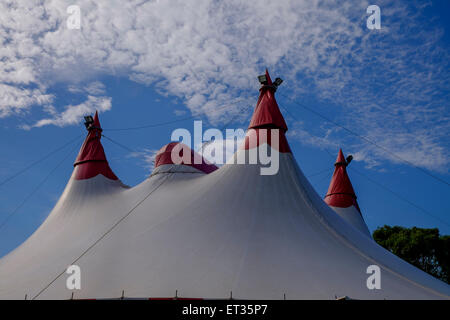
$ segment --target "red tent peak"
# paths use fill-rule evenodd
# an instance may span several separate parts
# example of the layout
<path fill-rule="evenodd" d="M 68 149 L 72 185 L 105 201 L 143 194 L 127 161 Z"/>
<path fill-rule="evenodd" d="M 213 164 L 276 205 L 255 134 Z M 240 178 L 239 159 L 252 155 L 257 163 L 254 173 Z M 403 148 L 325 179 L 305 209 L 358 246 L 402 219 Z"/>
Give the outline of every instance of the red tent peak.
<path fill-rule="evenodd" d="M 346 170 L 347 162 L 341 149 L 340 148 L 338 155 L 335 165 L 335 169 L 329 186 L 327 194 L 325 197 L 325 202 L 331 206 L 344 208 L 353 205 L 359 210 L 358 203 L 357 205 L 356 198 L 357 198 Z"/>
<path fill-rule="evenodd" d="M 93 127 L 97 128 L 101 130 L 101 126 L 99 121 L 98 112 L 97 110 L 95 113 Z"/>
<path fill-rule="evenodd" d="M 118 179 L 109 167 L 103 147 L 101 143 L 101 134 L 102 130 L 99 121 L 98 112 L 96 112 L 93 123 L 88 128 L 88 134 L 81 148 L 74 165 L 77 169 L 76 178 L 78 180 L 91 178 L 99 174 L 102 174 L 107 177 L 114 180 Z"/>
<path fill-rule="evenodd" d="M 208 174 L 218 169 L 215 165 L 210 163 L 199 154 L 195 152 L 186 145 L 182 143 L 178 142 L 171 142 L 160 149 L 157 153 L 155 159 L 155 168 L 167 164 L 175 164 L 172 159 L 172 151 L 177 145 L 179 149 L 177 149 L 173 152 L 178 152 L 178 154 L 182 159 L 181 165 L 190 166 L 203 172 Z M 185 152 L 190 153 L 189 160 L 185 161 L 183 154 Z"/>
<path fill-rule="evenodd" d="M 284 119 L 280 111 L 279 107 L 275 98 L 275 94 L 276 88 L 273 84 L 268 71 L 266 68 L 266 83 L 264 83 L 260 89 L 260 93 L 256 107 L 249 126 L 249 129 L 264 128 L 274 128 L 281 129 L 284 134 L 288 129 Z"/>
<path fill-rule="evenodd" d="M 273 85 L 272 81 L 267 68 L 266 69 L 265 73 L 267 81 L 267 85 Z"/>
<path fill-rule="evenodd" d="M 339 151 L 335 164 L 335 166 L 339 166 L 339 165 L 343 166 L 347 166 L 347 162 L 342 151 L 342 149 L 339 149 Z"/>

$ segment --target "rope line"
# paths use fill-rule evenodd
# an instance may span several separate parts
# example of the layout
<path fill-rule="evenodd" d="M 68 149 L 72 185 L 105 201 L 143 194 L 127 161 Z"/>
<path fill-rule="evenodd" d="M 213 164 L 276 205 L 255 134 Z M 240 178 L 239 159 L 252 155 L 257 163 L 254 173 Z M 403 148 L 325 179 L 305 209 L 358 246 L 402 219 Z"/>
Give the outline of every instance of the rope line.
<path fill-rule="evenodd" d="M 326 172 L 331 172 L 331 171 L 330 167 L 329 167 L 325 169 L 320 171 L 306 176 L 307 178 L 311 178 L 317 176 Z"/>
<path fill-rule="evenodd" d="M 189 120 L 191 120 L 199 117 L 199 115 L 194 115 L 180 119 L 173 120 L 164 122 L 158 123 L 149 124 L 140 126 L 123 128 L 103 128 L 103 131 L 123 131 L 136 130 L 149 128 L 153 128 L 167 125 L 184 121 Z M 222 110 L 228 107 L 229 107 L 230 103 L 226 103 L 228 104 L 224 104 L 214 110 L 217 111 Z M 233 102 L 235 103 L 244 100 L 246 99 L 244 98 L 240 98 Z"/>
<path fill-rule="evenodd" d="M 405 163 L 413 167 L 432 178 L 450 187 L 450 183 L 440 178 L 426 170 L 420 167 L 405 159 L 388 149 L 380 145 L 368 138 L 359 134 L 352 130 L 338 123 L 316 111 L 302 104 L 290 97 L 284 94 L 280 93 L 280 95 L 290 100 L 294 103 L 303 108 L 311 112 L 325 120 L 344 130 L 353 135 L 382 150 L 386 152 Z M 288 113 L 292 116 L 292 115 L 289 111 Z M 298 121 L 294 116 L 293 118 Z M 285 109 L 287 108 L 282 108 Z"/>
<path fill-rule="evenodd" d="M 137 208 L 146 200 L 166 182 L 173 174 L 172 172 L 171 174 L 167 175 L 165 179 L 152 190 L 130 210 L 111 227 L 98 239 L 77 257 L 70 265 L 73 265 L 81 259 L 85 255 L 102 240 L 111 232 L 123 221 L 134 212 L 136 208 Z M 46 290 L 61 276 L 67 271 L 63 270 L 32 298 L 33 301 L 42 294 Z"/>
<path fill-rule="evenodd" d="M 418 209 L 424 213 L 437 220 L 449 227 L 450 227 L 450 224 L 430 212 L 422 207 L 412 202 L 398 193 L 392 190 L 380 183 L 376 181 L 357 170 L 353 167 L 349 170 L 355 172 L 361 176 L 372 182 L 372 183 L 389 192 L 394 195 L 398 198 L 412 206 Z"/>
<path fill-rule="evenodd" d="M 175 123 L 193 119 L 197 117 L 198 116 L 193 115 L 193 116 L 188 117 L 165 122 L 157 123 L 146 125 L 134 127 L 122 128 L 111 128 L 113 129 L 104 128 L 103 131 L 121 131 L 136 130 L 148 128 L 153 128 L 167 125 Z"/>
<path fill-rule="evenodd" d="M 102 137 L 106 138 L 106 139 L 120 147 L 130 152 L 136 153 L 134 152 L 137 152 L 133 150 L 120 143 L 116 141 L 111 138 L 108 137 L 103 134 L 102 133 Z"/>
<path fill-rule="evenodd" d="M 26 167 L 17 172 L 11 176 L 0 182 L 0 186 L 2 186 L 8 182 L 12 180 L 21 174 L 25 172 L 34 166 L 50 157 L 52 155 L 62 150 L 74 142 L 82 136 L 84 134 L 81 134 L 76 137 L 65 144 L 52 151 L 43 157 L 35 161 Z"/>
<path fill-rule="evenodd" d="M 22 208 L 31 197 L 42 187 L 49 178 L 64 162 L 72 153 L 75 149 L 76 149 L 77 145 L 75 147 L 71 149 L 67 155 L 52 169 L 36 187 L 31 193 L 27 195 L 21 203 L 8 215 L 0 225 L 0 230 L 4 227 L 11 218 L 18 212 L 20 208 Z"/>

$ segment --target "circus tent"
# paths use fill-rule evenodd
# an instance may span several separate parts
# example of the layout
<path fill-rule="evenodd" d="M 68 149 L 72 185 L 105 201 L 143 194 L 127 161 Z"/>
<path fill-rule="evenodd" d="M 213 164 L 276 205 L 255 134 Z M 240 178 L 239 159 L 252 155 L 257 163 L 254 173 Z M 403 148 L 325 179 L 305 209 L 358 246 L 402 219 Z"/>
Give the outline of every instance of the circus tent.
<path fill-rule="evenodd" d="M 155 169 L 148 179 L 131 188 L 123 185 L 110 168 L 101 144 L 101 129 L 97 114 L 77 159 L 73 173 L 63 193 L 47 219 L 22 245 L 0 260 L 0 299 L 65 299 L 158 298 L 249 299 L 331 299 L 345 296 L 356 299 L 450 299 L 450 287 L 385 250 L 329 207 L 327 203 L 336 208 L 333 194 L 325 203 L 305 177 L 293 156 L 286 137 L 287 126 L 275 100 L 275 88 L 267 72 L 245 141 L 232 159 L 218 169 L 205 161 L 195 166 L 188 162 L 176 164 L 166 156 L 176 144 L 163 147 L 159 152 Z M 242 163 L 239 159 L 248 158 L 250 152 L 269 146 L 271 154 L 279 157 L 279 168 L 275 175 L 261 175 L 263 165 Z M 69 275 L 65 272 L 69 265 L 78 265 L 81 271 L 81 290 L 69 290 L 65 284 Z M 368 288 L 368 267 L 374 265 L 380 268 L 381 289 Z M 273 141 L 271 132 L 279 132 L 279 141 Z M 256 134 L 258 138 L 253 144 L 250 137 Z M 258 136 L 264 130 L 269 131 L 265 137 Z"/>

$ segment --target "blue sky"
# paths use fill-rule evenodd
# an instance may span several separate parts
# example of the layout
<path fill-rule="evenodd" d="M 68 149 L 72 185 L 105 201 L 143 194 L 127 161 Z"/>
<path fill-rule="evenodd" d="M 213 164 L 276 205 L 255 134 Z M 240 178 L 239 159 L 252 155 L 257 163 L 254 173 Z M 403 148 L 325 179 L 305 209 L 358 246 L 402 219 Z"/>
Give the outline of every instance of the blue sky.
<path fill-rule="evenodd" d="M 450 50 L 450 3 L 446 1 L 323 1 L 259 1 L 254 4 L 237 1 L 197 1 L 195 8 L 187 2 L 91 1 L 76 1 L 81 9 L 81 30 L 68 30 L 66 9 L 73 1 L 44 1 L 42 6 L 30 1 L 0 3 L 0 114 L 0 182 L 82 133 L 77 141 L 0 187 L 0 223 L 26 199 L 24 204 L 0 231 L 0 257 L 24 241 L 45 219 L 58 199 L 70 176 L 73 162 L 85 135 L 82 116 L 98 109 L 105 135 L 126 146 L 128 150 L 102 139 L 112 169 L 125 184 L 136 185 L 150 174 L 152 154 L 169 141 L 172 131 L 177 128 L 193 128 L 193 119 L 162 126 L 137 130 L 115 131 L 106 129 L 135 127 L 187 118 L 193 115 L 204 121 L 204 127 L 246 128 L 258 96 L 256 76 L 269 67 L 272 77 L 281 77 L 285 80 L 278 92 L 277 99 L 288 124 L 290 145 L 300 166 L 320 195 L 326 194 L 338 148 L 355 156 L 348 170 L 365 219 L 371 231 L 384 224 L 425 227 L 438 227 L 443 234 L 450 234 L 449 201 L 450 187 L 399 160 L 383 150 L 365 142 L 299 106 L 298 102 L 388 149 L 417 166 L 446 181 L 450 181 L 449 167 L 450 159 Z M 368 30 L 366 8 L 371 3 L 381 7 L 381 30 Z M 437 217 L 433 218 L 370 181 L 360 173 L 387 187 Z M 35 194 L 27 198 L 54 168 L 55 170 Z"/>

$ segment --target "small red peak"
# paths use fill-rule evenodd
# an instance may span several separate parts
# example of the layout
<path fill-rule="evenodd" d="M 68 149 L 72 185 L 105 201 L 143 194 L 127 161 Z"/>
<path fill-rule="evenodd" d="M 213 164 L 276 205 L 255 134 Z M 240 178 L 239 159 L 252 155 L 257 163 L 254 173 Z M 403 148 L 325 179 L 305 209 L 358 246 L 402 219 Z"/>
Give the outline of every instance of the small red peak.
<path fill-rule="evenodd" d="M 346 170 L 347 163 L 345 159 L 344 154 L 340 148 L 338 155 L 335 165 L 335 169 L 329 186 L 327 194 L 325 197 L 325 202 L 331 206 L 345 208 L 354 204 L 359 211 L 359 208 L 355 198 L 357 198 Z"/>
<path fill-rule="evenodd" d="M 260 94 L 258 99 L 257 104 L 248 129 L 265 128 L 270 128 L 281 129 L 285 133 L 288 129 L 285 121 L 283 116 L 280 111 L 279 107 L 275 98 L 275 93 L 276 89 L 273 85 L 272 81 L 268 72 L 266 68 L 266 77 L 267 83 L 263 85 L 260 90 Z"/>
<path fill-rule="evenodd" d="M 273 84 L 267 68 L 266 67 L 265 76 L 266 74 L 267 83 L 268 85 L 272 85 Z"/>
<path fill-rule="evenodd" d="M 77 170 L 75 178 L 78 180 L 87 179 L 91 178 L 99 174 L 102 174 L 108 178 L 114 180 L 118 179 L 109 167 L 103 147 L 101 143 L 101 130 L 99 119 L 97 111 L 94 117 L 94 121 L 90 127 L 88 127 L 88 134 L 82 146 L 74 164 Z"/>
<path fill-rule="evenodd" d="M 346 160 L 342 151 L 342 149 L 339 149 L 339 152 L 335 163 L 336 167 L 338 165 L 342 165 L 346 166 L 347 164 Z"/>
<path fill-rule="evenodd" d="M 199 154 L 195 152 L 186 145 L 182 143 L 178 142 L 171 142 L 160 149 L 157 153 L 155 157 L 155 168 L 167 164 L 175 164 L 172 159 L 172 150 L 176 147 L 178 148 L 173 152 L 178 152 L 178 155 L 181 159 L 181 163 L 178 165 L 183 165 L 190 166 L 207 174 L 212 172 L 218 169 L 218 167 L 210 163 Z M 184 152 L 190 153 L 189 157 L 184 157 Z"/>
<path fill-rule="evenodd" d="M 101 125 L 100 124 L 98 115 L 98 111 L 95 112 L 93 127 L 100 129 L 101 129 Z"/>

